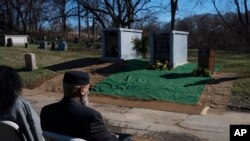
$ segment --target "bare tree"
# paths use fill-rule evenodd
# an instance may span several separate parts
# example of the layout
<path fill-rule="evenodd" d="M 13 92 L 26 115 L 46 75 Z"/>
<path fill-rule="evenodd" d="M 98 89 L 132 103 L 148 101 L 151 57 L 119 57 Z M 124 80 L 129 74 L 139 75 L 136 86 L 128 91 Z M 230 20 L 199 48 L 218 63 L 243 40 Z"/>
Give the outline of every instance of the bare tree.
<path fill-rule="evenodd" d="M 2 17 L 1 15 L 2 19 L 1 22 L 3 23 L 0 25 L 5 25 L 4 27 L 6 27 L 11 30 L 9 31 L 12 32 L 14 28 L 13 26 L 14 22 L 14 17 L 12 16 L 13 14 L 13 10 L 11 9 L 13 9 L 11 4 L 10 1 L 6 0 L 5 0 L 1 3 L 2 5 L 2 10 L 1 8 Z M 5 29 L 3 27 L 1 28 Z"/>
<path fill-rule="evenodd" d="M 24 34 L 34 32 L 38 30 L 38 26 L 43 18 L 42 17 L 44 11 L 42 9 L 46 0 L 3 0 L 1 1 L 0 2 L 0 7 L 1 19 L 0 17 L 1 28 L 6 29 L 5 33 L 6 32 L 18 32 Z"/>
<path fill-rule="evenodd" d="M 60 10 L 59 13 L 60 13 L 60 17 L 62 21 L 62 29 L 64 34 L 64 38 L 67 38 L 67 19 L 66 6 L 67 0 L 58 0 L 58 4 L 60 5 L 58 5 Z"/>
<path fill-rule="evenodd" d="M 77 7 L 78 21 L 78 39 L 82 38 L 81 37 L 81 11 L 80 13 L 81 9 L 81 4 L 80 6 L 79 2 L 77 2 Z"/>
<path fill-rule="evenodd" d="M 218 14 L 226 26 L 231 30 L 232 30 L 239 35 L 243 36 L 247 42 L 249 48 L 250 46 L 250 29 L 249 18 L 248 1 L 246 0 L 241 1 L 237 0 L 233 0 L 233 3 L 236 8 L 236 12 L 239 23 L 239 24 L 230 24 L 229 20 L 225 18 L 219 9 L 216 2 L 218 1 L 214 0 L 211 0 Z M 240 23 L 242 29 L 243 28 L 246 30 L 240 30 L 239 25 Z M 243 4 L 243 6 L 240 5 L 240 2 L 244 3 Z"/>
<path fill-rule="evenodd" d="M 74 7 L 68 8 L 66 8 L 66 6 L 69 2 L 73 2 L 69 0 L 53 0 L 53 2 L 51 3 L 54 8 L 52 9 L 56 11 L 50 11 L 54 14 L 50 15 L 50 20 L 51 22 L 55 20 L 60 19 L 61 21 L 61 27 L 63 34 L 64 39 L 67 39 L 68 34 L 67 33 L 68 28 L 67 21 L 69 17 L 76 16 L 76 17 L 80 15 L 77 14 L 81 12 L 80 10 L 78 13 L 78 9 L 77 5 L 74 5 Z"/>
<path fill-rule="evenodd" d="M 79 3 L 87 10 L 94 15 L 97 21 L 104 27 L 110 26 L 115 27 L 126 27 L 131 28 L 133 22 L 139 21 L 146 20 L 159 11 L 155 10 L 158 7 L 154 5 L 148 0 L 103 0 L 99 2 L 97 7 L 93 6 L 93 2 L 95 2 L 95 0 L 87 0 L 89 1 L 83 0 L 78 0 Z M 153 8 L 154 10 L 155 11 L 151 11 Z"/>
<path fill-rule="evenodd" d="M 176 12 L 178 9 L 178 0 L 171 0 L 171 30 L 174 30 L 175 28 L 175 20 Z"/>

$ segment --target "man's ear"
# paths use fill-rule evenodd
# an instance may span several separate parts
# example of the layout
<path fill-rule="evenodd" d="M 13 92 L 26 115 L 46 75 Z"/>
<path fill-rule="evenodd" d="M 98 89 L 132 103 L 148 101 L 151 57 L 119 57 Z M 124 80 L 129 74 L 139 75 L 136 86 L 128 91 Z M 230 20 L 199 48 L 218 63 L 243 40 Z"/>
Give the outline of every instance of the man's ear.
<path fill-rule="evenodd" d="M 84 87 L 86 86 L 81 86 L 80 89 L 80 93 L 81 95 L 85 95 L 84 91 Z"/>

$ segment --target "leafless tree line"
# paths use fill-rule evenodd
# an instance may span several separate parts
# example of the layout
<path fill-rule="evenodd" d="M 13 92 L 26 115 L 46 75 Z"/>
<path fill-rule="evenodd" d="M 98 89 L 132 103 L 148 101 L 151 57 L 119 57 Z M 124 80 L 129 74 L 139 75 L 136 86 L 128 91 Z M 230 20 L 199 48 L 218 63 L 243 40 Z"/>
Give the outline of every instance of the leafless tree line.
<path fill-rule="evenodd" d="M 245 37 L 235 33 L 235 31 L 228 28 L 221 19 L 221 17 L 217 14 L 203 14 L 199 15 L 196 15 L 184 18 L 185 19 L 177 19 L 176 22 L 176 30 L 180 30 L 189 31 L 189 47 L 192 48 L 212 48 L 229 50 L 242 51 L 249 51 L 249 46 L 247 49 L 248 44 L 247 40 Z M 242 33 L 247 32 L 241 25 L 236 22 L 238 19 L 237 14 L 229 12 L 231 13 L 226 13 L 221 16 L 225 17 L 225 18 L 229 19 L 230 16 L 230 20 L 227 20 L 228 24 L 233 25 L 234 25 L 234 28 L 237 28 L 238 32 Z"/>
<path fill-rule="evenodd" d="M 227 12 L 222 11 L 220 4 L 222 0 L 187 0 L 187 2 L 194 1 L 201 4 L 207 1 L 211 2 L 217 14 L 210 14 L 194 15 L 181 20 L 175 18 L 177 12 L 178 12 L 180 0 L 169 0 L 168 3 L 171 9 L 162 9 L 162 4 L 163 0 L 79 0 L 0 0 L 0 31 L 7 33 L 32 34 L 39 34 L 47 32 L 59 34 L 65 38 L 67 38 L 69 32 L 77 31 L 73 28 L 77 28 L 78 39 L 82 37 L 82 33 L 88 37 L 96 37 L 100 28 L 113 27 L 137 28 L 149 30 L 160 27 L 149 27 L 151 26 L 156 26 L 157 16 L 160 12 L 171 13 L 171 21 L 163 27 L 170 30 L 184 30 L 190 32 L 190 45 L 194 47 L 205 46 L 221 47 L 228 48 L 231 46 L 244 46 L 245 50 L 250 47 L 249 3 L 248 0 L 228 0 L 228 4 L 234 9 Z M 70 19 L 75 21 L 77 27 L 73 27 L 70 24 Z M 206 4 L 202 6 L 206 9 Z M 145 21 L 147 26 L 145 27 Z"/>
<path fill-rule="evenodd" d="M 250 30 L 249 17 L 250 13 L 249 8 L 250 4 L 249 4 L 248 0 L 228 0 L 227 5 L 233 10 L 228 10 L 228 12 L 223 11 L 220 6 L 223 0 L 209 0 L 212 4 L 215 9 L 216 14 L 212 14 L 208 13 L 197 15 L 190 16 L 183 19 L 175 19 L 176 11 L 178 11 L 178 0 L 171 0 L 170 4 L 171 8 L 171 21 L 163 26 L 163 30 L 183 30 L 189 32 L 189 46 L 195 48 L 203 47 L 210 48 L 225 49 L 239 51 L 244 51 L 242 52 L 250 51 Z M 196 0 L 197 4 L 203 4 L 206 0 Z M 203 5 L 204 9 L 207 6 Z"/>
<path fill-rule="evenodd" d="M 20 0 L 1 0 L 0 3 L 0 18 L 1 30 L 7 31 L 10 32 L 21 32 L 25 34 L 27 33 L 27 30 L 32 31 L 37 31 L 40 25 L 40 21 L 43 19 L 39 19 L 44 15 L 43 8 L 41 7 L 45 6 L 42 4 L 46 1 L 42 0 L 32 0 L 28 1 Z"/>
<path fill-rule="evenodd" d="M 0 23 L 1 25 L 0 30 L 11 33 L 15 32 L 23 34 L 40 33 L 45 30 L 50 30 L 54 32 L 59 31 L 63 33 L 63 36 L 67 38 L 67 32 L 69 32 L 71 28 L 69 24 L 69 18 L 76 18 L 78 26 L 78 36 L 81 37 L 81 32 L 82 20 L 87 28 L 87 34 L 94 34 L 96 29 L 98 26 L 102 28 L 109 27 L 123 27 L 132 28 L 132 23 L 148 20 L 150 20 L 159 10 L 158 2 L 156 5 L 149 0 L 0 0 Z"/>

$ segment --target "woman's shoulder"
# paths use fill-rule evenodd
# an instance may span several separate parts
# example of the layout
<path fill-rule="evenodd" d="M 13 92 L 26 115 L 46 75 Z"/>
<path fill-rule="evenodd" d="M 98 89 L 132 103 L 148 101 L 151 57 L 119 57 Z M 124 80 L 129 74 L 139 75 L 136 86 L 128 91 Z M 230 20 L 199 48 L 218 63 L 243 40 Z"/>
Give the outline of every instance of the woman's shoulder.
<path fill-rule="evenodd" d="M 18 96 L 16 99 L 16 100 L 14 104 L 15 107 L 19 106 L 17 107 L 21 108 L 24 108 L 26 106 L 31 106 L 29 101 L 25 100 L 22 96 Z"/>

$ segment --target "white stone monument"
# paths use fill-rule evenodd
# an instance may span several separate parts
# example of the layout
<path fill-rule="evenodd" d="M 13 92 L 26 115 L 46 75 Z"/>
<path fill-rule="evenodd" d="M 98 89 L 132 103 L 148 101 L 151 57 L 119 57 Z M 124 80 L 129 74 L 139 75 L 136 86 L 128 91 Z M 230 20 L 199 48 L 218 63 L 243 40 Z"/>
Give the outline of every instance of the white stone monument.
<path fill-rule="evenodd" d="M 157 33 L 152 33 L 150 39 L 150 59 L 151 63 L 155 62 L 157 60 L 162 60 L 167 59 L 171 67 L 173 67 L 173 68 L 187 63 L 188 55 L 188 32 L 178 31 L 177 31 L 174 30 L 169 33 L 163 33 L 165 32 Z"/>
<path fill-rule="evenodd" d="M 31 71 L 38 69 L 38 66 L 37 68 L 36 63 L 35 54 L 31 53 L 26 54 L 24 55 L 25 61 L 25 66 L 26 70 Z"/>
<path fill-rule="evenodd" d="M 9 40 L 11 39 L 13 43 L 14 46 L 18 45 L 18 46 L 20 45 L 25 46 L 25 43 L 28 43 L 27 39 L 28 35 L 1 35 L 1 39 L 2 37 L 1 41 L 1 45 L 6 46 L 8 42 L 8 40 Z"/>
<path fill-rule="evenodd" d="M 103 29 L 102 42 L 102 59 L 117 60 L 121 59 L 126 60 L 142 58 L 140 57 L 142 56 L 138 56 L 136 52 L 131 48 L 133 48 L 133 44 L 131 43 L 133 39 L 137 38 L 141 39 L 142 37 L 142 30 L 137 30 L 122 28 L 105 28 L 107 29 Z"/>

